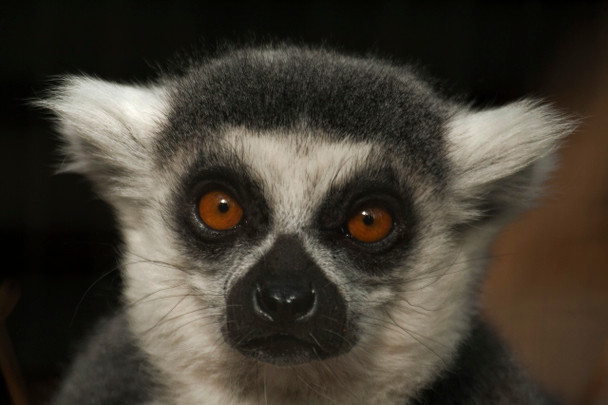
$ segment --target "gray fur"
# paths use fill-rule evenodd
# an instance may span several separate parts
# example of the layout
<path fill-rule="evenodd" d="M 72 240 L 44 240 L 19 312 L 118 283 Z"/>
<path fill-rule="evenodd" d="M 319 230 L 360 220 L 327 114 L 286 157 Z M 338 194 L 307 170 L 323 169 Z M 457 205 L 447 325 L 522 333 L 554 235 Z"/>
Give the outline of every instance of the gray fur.
<path fill-rule="evenodd" d="M 128 329 L 126 319 L 121 314 L 100 322 L 99 326 L 72 366 L 70 371 L 53 404 L 58 405 L 130 405 L 147 403 L 153 395 L 152 371 Z"/>
<path fill-rule="evenodd" d="M 528 100 L 480 112 L 441 97 L 410 69 L 375 59 L 346 56 L 328 50 L 277 46 L 234 50 L 190 65 L 181 75 L 165 76 L 147 86 L 118 85 L 84 77 L 68 77 L 53 96 L 39 103 L 57 113 L 70 170 L 86 175 L 116 211 L 126 247 L 123 262 L 125 311 L 106 325 L 79 358 L 56 403 L 111 403 L 108 392 L 124 394 L 124 403 L 169 404 L 456 404 L 543 403 L 537 389 L 523 376 L 495 336 L 479 321 L 476 312 L 476 291 L 482 277 L 488 245 L 499 228 L 532 203 L 552 167 L 552 153 L 572 126 L 548 107 Z M 227 191 L 242 204 L 243 220 L 233 229 L 218 232 L 203 223 L 196 208 L 200 197 L 213 188 Z M 360 204 L 377 204 L 390 213 L 392 224 L 389 234 L 374 243 L 356 241 L 345 225 Z M 304 328 L 282 306 L 277 314 L 268 297 L 295 293 Z M 117 366 L 133 377 L 105 380 L 98 376 Z M 81 376 L 100 383 L 82 387 Z M 116 336 L 124 337 L 123 345 L 117 345 Z"/>

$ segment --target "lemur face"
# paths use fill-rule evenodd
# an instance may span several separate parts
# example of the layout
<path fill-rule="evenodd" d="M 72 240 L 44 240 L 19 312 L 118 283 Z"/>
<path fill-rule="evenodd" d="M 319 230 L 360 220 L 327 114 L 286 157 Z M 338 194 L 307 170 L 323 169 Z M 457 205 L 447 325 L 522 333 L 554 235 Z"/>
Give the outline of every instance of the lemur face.
<path fill-rule="evenodd" d="M 175 239 L 186 256 L 194 260 L 188 267 L 199 269 L 206 276 L 212 274 L 222 279 L 218 293 L 225 297 L 225 309 L 218 324 L 227 343 L 246 355 L 273 364 L 297 364 L 336 356 L 350 350 L 358 341 L 360 315 L 376 306 L 385 305 L 396 289 L 390 282 L 401 270 L 413 238 L 416 222 L 411 200 L 414 196 L 394 170 L 402 170 L 397 160 L 391 168 L 391 152 L 380 144 L 319 141 L 317 136 L 302 134 L 252 134 L 240 129 L 218 138 L 213 151 L 207 151 L 188 172 L 171 205 L 175 208 Z"/>
<path fill-rule="evenodd" d="M 477 112 L 440 97 L 410 70 L 372 59 L 359 59 L 326 51 L 284 47 L 239 50 L 192 65 L 181 75 L 163 78 L 148 86 L 127 86 L 81 77 L 68 78 L 53 97 L 41 103 L 58 113 L 71 169 L 89 176 L 100 194 L 115 208 L 126 244 L 124 261 L 125 297 L 131 328 L 155 367 L 178 381 L 210 378 L 244 392 L 255 387 L 259 379 L 284 391 L 296 391 L 301 379 L 326 387 L 343 380 L 371 384 L 395 380 L 402 391 L 415 390 L 444 368 L 468 327 L 487 246 L 500 224 L 529 203 L 548 172 L 547 158 L 559 138 L 568 132 L 568 125 L 547 108 L 528 101 Z"/>

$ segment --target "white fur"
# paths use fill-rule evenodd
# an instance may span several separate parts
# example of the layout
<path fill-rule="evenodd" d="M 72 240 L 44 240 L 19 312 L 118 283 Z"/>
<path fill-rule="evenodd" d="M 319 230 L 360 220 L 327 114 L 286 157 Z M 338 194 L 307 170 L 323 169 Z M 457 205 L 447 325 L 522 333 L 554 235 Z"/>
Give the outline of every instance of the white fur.
<path fill-rule="evenodd" d="M 529 100 L 525 100 L 501 107 L 477 112 L 462 109 L 455 113 L 447 126 L 449 153 L 457 172 L 454 177 L 457 189 L 467 193 L 479 192 L 486 185 L 511 175 L 529 166 L 540 158 L 550 155 L 556 149 L 559 140 L 572 131 L 572 124 L 549 107 Z"/>
<path fill-rule="evenodd" d="M 80 173 L 92 178 L 100 193 L 115 206 L 121 206 L 125 211 L 133 201 L 139 197 L 138 191 L 151 186 L 142 182 L 152 169 L 151 159 L 152 153 L 151 142 L 166 119 L 166 114 L 168 107 L 168 93 L 162 86 L 138 86 L 117 84 L 89 77 L 70 76 L 63 79 L 62 85 L 50 98 L 37 102 L 38 105 L 52 110 L 59 119 L 59 130 L 63 136 L 65 154 L 69 158 L 60 170 Z M 123 178 L 114 176 L 115 172 L 123 172 Z"/>

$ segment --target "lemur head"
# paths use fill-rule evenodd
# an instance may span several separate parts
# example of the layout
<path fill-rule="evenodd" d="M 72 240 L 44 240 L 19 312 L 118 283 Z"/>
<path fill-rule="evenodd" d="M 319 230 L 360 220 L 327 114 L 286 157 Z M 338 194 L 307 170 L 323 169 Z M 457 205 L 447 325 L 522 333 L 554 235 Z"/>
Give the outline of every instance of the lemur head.
<path fill-rule="evenodd" d="M 51 97 L 41 103 L 56 113 L 69 162 L 65 169 L 87 175 L 99 193 L 115 210 L 125 243 L 123 266 L 125 304 L 131 328 L 153 364 L 168 380 L 193 381 L 199 378 L 232 388 L 238 396 L 263 388 L 328 396 L 345 384 L 393 384 L 401 390 L 416 390 L 446 366 L 459 341 L 465 336 L 475 307 L 475 297 L 488 244 L 500 225 L 529 205 L 550 169 L 551 153 L 570 126 L 549 108 L 526 100 L 498 108 L 479 111 L 441 97 L 409 69 L 377 60 L 346 56 L 325 50 L 282 47 L 239 49 L 192 65 L 181 75 L 165 76 L 150 85 L 123 85 L 80 76 L 66 78 Z"/>

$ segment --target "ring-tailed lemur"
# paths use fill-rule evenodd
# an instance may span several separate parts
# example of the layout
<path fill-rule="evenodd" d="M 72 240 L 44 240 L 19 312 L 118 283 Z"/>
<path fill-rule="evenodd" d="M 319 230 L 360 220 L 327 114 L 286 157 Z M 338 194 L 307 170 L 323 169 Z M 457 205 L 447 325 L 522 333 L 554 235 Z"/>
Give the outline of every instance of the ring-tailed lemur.
<path fill-rule="evenodd" d="M 115 211 L 125 245 L 122 267 L 125 286 L 123 311 L 101 325 L 75 363 L 54 404 L 145 404 L 149 405 L 254 404 L 539 404 L 547 401 L 519 371 L 504 348 L 478 317 L 476 299 L 489 244 L 499 228 L 529 205 L 550 171 L 553 151 L 572 126 L 549 107 L 529 100 L 480 111 L 439 95 L 410 69 L 372 58 L 351 57 L 328 50 L 286 46 L 236 49 L 189 65 L 180 75 L 165 75 L 146 85 L 124 85 L 82 76 L 67 77 L 47 99 L 38 102 L 56 113 L 68 161 L 66 170 L 84 174 Z"/>

